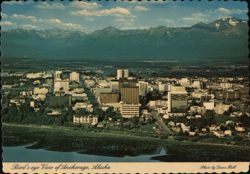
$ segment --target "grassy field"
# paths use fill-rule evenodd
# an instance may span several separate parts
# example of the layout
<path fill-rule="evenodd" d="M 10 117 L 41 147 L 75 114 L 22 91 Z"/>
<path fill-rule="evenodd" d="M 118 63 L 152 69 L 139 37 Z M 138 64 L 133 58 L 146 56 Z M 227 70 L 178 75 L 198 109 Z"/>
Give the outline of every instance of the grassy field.
<path fill-rule="evenodd" d="M 182 141 L 175 140 L 175 138 L 164 139 L 149 137 L 134 136 L 134 135 L 119 134 L 115 132 L 103 132 L 87 131 L 81 128 L 65 127 L 58 127 L 38 125 L 29 125 L 9 124 L 3 123 L 3 146 L 14 146 L 31 144 L 26 148 L 39 149 L 44 149 L 54 151 L 72 151 L 87 154 L 114 156 L 127 156 L 125 155 L 134 156 L 144 154 L 152 154 L 159 150 L 159 148 L 165 148 L 167 152 L 167 155 L 154 157 L 152 158 L 162 161 L 169 161 L 173 162 L 178 161 L 229 161 L 250 161 L 250 148 L 246 146 L 242 146 L 221 144 L 200 142 Z"/>

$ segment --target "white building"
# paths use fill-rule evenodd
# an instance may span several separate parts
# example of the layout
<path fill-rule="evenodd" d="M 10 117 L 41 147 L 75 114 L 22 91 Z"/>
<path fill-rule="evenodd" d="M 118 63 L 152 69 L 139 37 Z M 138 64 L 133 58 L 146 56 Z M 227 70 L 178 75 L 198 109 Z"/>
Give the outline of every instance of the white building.
<path fill-rule="evenodd" d="M 201 114 L 202 115 L 206 113 L 206 108 L 205 107 L 195 106 L 191 106 L 190 108 L 190 112 L 193 113 Z"/>
<path fill-rule="evenodd" d="M 129 77 L 129 73 L 128 69 L 117 69 L 117 80 L 119 80 L 121 78 L 128 78 Z"/>
<path fill-rule="evenodd" d="M 179 84 L 182 86 L 186 87 L 190 86 L 190 82 L 188 78 L 183 78 L 179 80 Z"/>
<path fill-rule="evenodd" d="M 70 75 L 70 81 L 80 82 L 79 73 L 75 72 L 71 72 Z"/>
<path fill-rule="evenodd" d="M 220 82 L 220 87 L 224 89 L 228 89 L 233 87 L 233 84 L 231 83 L 226 82 L 222 82 L 221 84 Z"/>
<path fill-rule="evenodd" d="M 192 87 L 195 88 L 200 89 L 201 87 L 201 82 L 197 80 L 192 83 Z"/>
<path fill-rule="evenodd" d="M 45 72 L 39 72 L 37 73 L 30 73 L 26 74 L 26 78 L 30 79 L 34 79 L 43 77 L 45 74 Z"/>
<path fill-rule="evenodd" d="M 69 80 L 68 79 L 64 80 L 58 79 L 54 81 L 54 93 L 57 92 L 64 91 L 62 92 L 68 93 L 69 91 Z"/>
<path fill-rule="evenodd" d="M 122 117 L 127 118 L 139 117 L 140 113 L 139 108 L 140 108 L 140 104 L 124 104 L 126 103 L 122 104 L 120 109 Z"/>
<path fill-rule="evenodd" d="M 139 95 L 141 96 L 145 96 L 147 94 L 148 90 L 148 82 L 143 81 L 139 81 L 137 84 L 137 85 L 139 88 Z"/>
<path fill-rule="evenodd" d="M 225 114 L 223 113 L 229 110 L 229 108 L 233 105 L 229 105 L 221 103 L 216 103 L 215 109 L 214 109 L 216 114 L 221 114 L 219 115 Z"/>
<path fill-rule="evenodd" d="M 208 102 L 203 102 L 203 106 L 207 109 L 205 110 L 214 110 L 214 105 L 215 105 L 214 101 L 210 101 Z"/>
<path fill-rule="evenodd" d="M 158 85 L 158 90 L 162 92 L 169 90 L 168 89 L 168 84 L 162 84 L 162 82 L 159 82 Z"/>
<path fill-rule="evenodd" d="M 35 94 L 41 94 L 46 95 L 48 92 L 48 88 L 43 88 L 35 87 L 33 91 L 33 94 L 37 95 Z"/>
<path fill-rule="evenodd" d="M 170 92 L 186 92 L 186 90 L 184 86 L 175 86 L 171 85 L 170 88 Z"/>
<path fill-rule="evenodd" d="M 55 71 L 54 78 L 56 80 L 61 80 L 62 72 L 63 71 Z"/>
<path fill-rule="evenodd" d="M 86 111 L 91 112 L 93 112 L 93 105 L 91 104 L 89 104 L 85 102 L 76 102 L 74 106 L 72 108 L 73 111 L 75 111 L 79 109 L 86 109 Z"/>
<path fill-rule="evenodd" d="M 119 81 L 115 80 L 111 80 L 110 83 L 111 85 L 111 89 L 114 90 L 119 90 Z"/>
<path fill-rule="evenodd" d="M 78 124 L 87 124 L 96 125 L 98 122 L 98 118 L 99 117 L 90 115 L 86 116 L 78 116 L 74 115 L 73 118 L 73 123 Z"/>

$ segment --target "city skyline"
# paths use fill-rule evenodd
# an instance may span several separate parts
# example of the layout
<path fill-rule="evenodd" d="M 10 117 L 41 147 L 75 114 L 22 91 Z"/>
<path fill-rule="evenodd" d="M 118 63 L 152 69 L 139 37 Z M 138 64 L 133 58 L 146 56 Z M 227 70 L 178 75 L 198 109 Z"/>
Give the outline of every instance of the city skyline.
<path fill-rule="evenodd" d="M 146 29 L 159 26 L 176 27 L 185 27 L 193 25 L 200 22 L 209 23 L 217 19 L 223 18 L 234 17 L 244 20 L 248 20 L 247 11 L 247 3 L 243 2 L 201 2 L 193 2 L 151 1 L 150 3 L 134 1 L 130 2 L 116 2 L 114 3 L 94 1 L 89 2 L 87 1 L 60 2 L 61 1 L 45 2 L 34 2 L 30 1 L 24 2 L 21 1 L 17 2 L 5 2 L 2 4 L 1 23 L 2 30 L 14 29 L 18 28 L 27 29 L 36 29 L 34 30 L 57 28 L 69 30 L 75 30 L 87 32 L 87 33 L 110 26 L 120 29 Z"/>

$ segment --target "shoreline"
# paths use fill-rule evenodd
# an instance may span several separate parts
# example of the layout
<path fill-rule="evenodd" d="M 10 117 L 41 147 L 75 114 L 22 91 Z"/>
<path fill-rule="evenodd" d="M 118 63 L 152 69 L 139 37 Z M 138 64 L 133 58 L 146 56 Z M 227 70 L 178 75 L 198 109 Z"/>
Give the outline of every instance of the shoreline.
<path fill-rule="evenodd" d="M 141 136 L 125 134 L 126 132 L 125 130 L 124 133 L 114 133 L 110 131 L 112 130 L 104 130 L 108 132 L 90 132 L 78 129 L 73 128 L 75 127 L 59 126 L 44 125 L 30 124 L 8 123 L 2 123 L 2 127 L 7 126 L 23 127 L 27 128 L 42 129 L 53 129 L 57 131 L 70 131 L 71 135 L 74 136 L 81 136 L 96 137 L 96 138 L 101 137 L 110 137 L 134 139 L 151 140 L 158 141 L 161 143 L 183 144 L 183 145 L 187 144 L 188 145 L 194 144 L 195 145 L 204 145 L 215 146 L 232 147 L 250 149 L 248 146 L 242 145 L 225 144 L 221 143 L 205 142 L 194 142 L 187 140 L 182 141 L 180 140 L 175 139 L 173 135 L 169 138 L 165 139 L 155 137 L 147 136 Z M 76 135 L 71 133 L 76 132 Z M 78 134 L 81 133 L 80 135 Z"/>
<path fill-rule="evenodd" d="M 82 129 L 75 129 L 71 127 L 56 127 L 45 125 L 33 125 L 13 124 L 3 123 L 4 138 L 4 146 L 9 147 L 16 147 L 38 141 L 33 145 L 25 147 L 29 149 L 44 149 L 49 151 L 64 152 L 76 152 L 81 154 L 85 154 L 101 156 L 121 156 L 119 157 L 128 156 L 134 156 L 152 154 L 160 147 L 166 151 L 166 155 L 159 155 L 154 156 L 154 160 L 169 162 L 180 162 L 219 161 L 223 162 L 230 161 L 249 161 L 250 159 L 248 155 L 250 152 L 250 148 L 246 146 L 233 145 L 214 143 L 185 141 L 177 140 L 173 137 L 169 137 L 166 139 L 151 137 L 146 137 L 106 132 L 95 132 L 95 130 L 90 131 Z"/>

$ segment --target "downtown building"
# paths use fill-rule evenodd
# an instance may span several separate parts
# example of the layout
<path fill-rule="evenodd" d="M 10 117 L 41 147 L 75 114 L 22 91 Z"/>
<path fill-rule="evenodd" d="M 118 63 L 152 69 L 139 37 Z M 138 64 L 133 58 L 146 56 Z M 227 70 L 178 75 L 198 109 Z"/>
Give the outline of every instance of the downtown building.
<path fill-rule="evenodd" d="M 55 71 L 54 78 L 54 91 L 55 95 L 57 93 L 62 93 L 62 92 L 67 94 L 69 91 L 69 79 L 62 79 L 62 71 Z"/>
<path fill-rule="evenodd" d="M 128 78 L 129 77 L 129 73 L 128 69 L 117 69 L 117 75 L 116 79 L 119 80 L 119 79 Z"/>
<path fill-rule="evenodd" d="M 187 92 L 169 92 L 168 95 L 168 112 L 171 113 L 186 113 L 188 110 L 188 96 Z"/>
<path fill-rule="evenodd" d="M 100 103 L 104 104 L 111 103 L 118 103 L 119 101 L 119 94 L 115 93 L 100 93 Z"/>
<path fill-rule="evenodd" d="M 80 82 L 80 78 L 79 73 L 75 72 L 71 72 L 70 75 L 70 79 L 69 77 L 70 82 L 78 82 L 79 83 Z"/>
<path fill-rule="evenodd" d="M 139 95 L 139 87 L 133 86 L 124 86 L 122 87 L 121 88 L 121 107 L 120 109 L 122 117 L 127 118 L 139 117 L 140 113 Z"/>
<path fill-rule="evenodd" d="M 121 87 L 121 101 L 128 104 L 138 104 L 139 102 L 139 87 L 129 86 L 125 86 Z"/>

